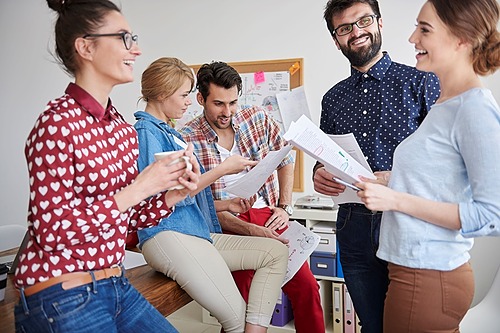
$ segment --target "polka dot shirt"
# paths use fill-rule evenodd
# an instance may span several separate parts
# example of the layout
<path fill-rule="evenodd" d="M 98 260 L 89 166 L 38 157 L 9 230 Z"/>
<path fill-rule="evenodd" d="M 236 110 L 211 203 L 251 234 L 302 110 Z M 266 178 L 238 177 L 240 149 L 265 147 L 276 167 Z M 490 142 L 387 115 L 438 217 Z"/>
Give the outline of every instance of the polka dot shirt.
<path fill-rule="evenodd" d="M 385 51 L 383 58 L 365 73 L 360 72 L 351 67 L 351 76 L 332 87 L 323 97 L 320 127 L 326 134 L 344 134 L 353 132 L 373 171 L 391 170 L 392 164 L 392 156 L 397 145 L 417 129 L 430 108 L 438 98 L 440 93 L 438 79 L 434 74 L 423 72 L 409 66 L 393 62 Z"/>

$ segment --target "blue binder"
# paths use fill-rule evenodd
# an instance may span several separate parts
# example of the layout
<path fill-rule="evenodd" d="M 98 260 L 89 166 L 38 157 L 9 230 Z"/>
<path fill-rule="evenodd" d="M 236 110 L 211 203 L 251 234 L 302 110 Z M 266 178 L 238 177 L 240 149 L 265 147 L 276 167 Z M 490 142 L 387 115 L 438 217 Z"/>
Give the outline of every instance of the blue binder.
<path fill-rule="evenodd" d="M 338 242 L 337 240 L 336 247 L 337 251 L 336 256 L 336 276 L 340 278 L 344 278 L 344 276 L 340 260 L 340 251 Z"/>

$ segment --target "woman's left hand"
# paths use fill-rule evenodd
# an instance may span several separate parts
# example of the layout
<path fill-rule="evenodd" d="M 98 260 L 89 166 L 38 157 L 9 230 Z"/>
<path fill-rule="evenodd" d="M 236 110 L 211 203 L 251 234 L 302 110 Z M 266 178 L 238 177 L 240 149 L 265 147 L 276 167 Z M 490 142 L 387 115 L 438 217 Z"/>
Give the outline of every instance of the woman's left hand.
<path fill-rule="evenodd" d="M 178 179 L 179 184 L 184 186 L 184 188 L 180 189 L 169 190 L 165 195 L 165 199 L 168 207 L 172 207 L 192 192 L 197 190 L 199 179 L 201 174 L 199 165 L 196 158 L 193 153 L 193 147 L 191 143 L 189 143 L 184 155 L 189 157 L 191 164 L 191 168 L 186 167 L 184 170 L 184 174 L 180 177 Z"/>

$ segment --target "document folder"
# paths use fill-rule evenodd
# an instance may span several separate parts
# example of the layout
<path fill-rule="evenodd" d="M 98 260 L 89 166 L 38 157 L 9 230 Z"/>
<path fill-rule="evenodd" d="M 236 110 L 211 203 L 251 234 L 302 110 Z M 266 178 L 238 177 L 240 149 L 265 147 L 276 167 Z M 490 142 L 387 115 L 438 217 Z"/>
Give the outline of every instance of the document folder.
<path fill-rule="evenodd" d="M 355 317 L 354 310 L 351 298 L 347 288 L 345 284 L 344 285 L 344 333 L 355 333 Z"/>
<path fill-rule="evenodd" d="M 340 282 L 333 282 L 332 286 L 333 292 L 333 333 L 344 333 L 343 304 L 343 298 L 344 293 L 343 289 L 344 284 Z"/>
<path fill-rule="evenodd" d="M 356 312 L 355 311 L 356 323 L 356 333 L 361 333 L 361 323 L 358 316 Z"/>

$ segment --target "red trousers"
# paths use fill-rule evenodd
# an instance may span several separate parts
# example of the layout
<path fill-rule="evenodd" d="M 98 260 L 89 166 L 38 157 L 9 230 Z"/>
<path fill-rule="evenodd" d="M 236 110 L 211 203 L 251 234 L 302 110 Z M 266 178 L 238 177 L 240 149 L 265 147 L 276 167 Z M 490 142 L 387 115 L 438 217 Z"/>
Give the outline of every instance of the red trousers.
<path fill-rule="evenodd" d="M 325 333 L 325 327 L 324 320 L 319 291 L 319 286 L 306 261 L 290 281 L 285 284 L 282 289 L 289 299 L 291 303 L 295 322 L 295 329 L 297 333 Z M 236 271 L 232 273 L 237 286 L 245 301 L 248 302 L 248 298 L 251 281 L 255 271 L 247 270 L 244 271 Z M 256 209 L 252 208 L 248 212 L 239 215 L 239 218 L 247 222 L 262 226 L 268 219 L 272 215 L 272 211 L 267 208 Z M 284 229 L 276 231 L 280 234 L 286 230 Z"/>

